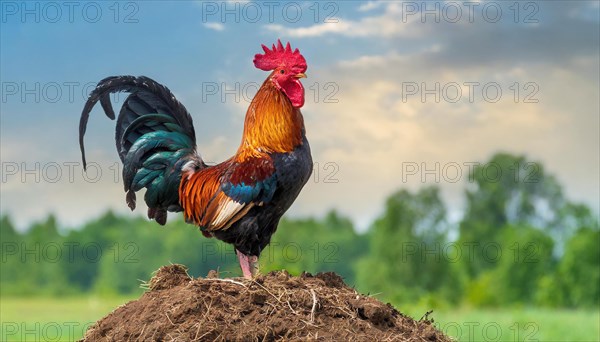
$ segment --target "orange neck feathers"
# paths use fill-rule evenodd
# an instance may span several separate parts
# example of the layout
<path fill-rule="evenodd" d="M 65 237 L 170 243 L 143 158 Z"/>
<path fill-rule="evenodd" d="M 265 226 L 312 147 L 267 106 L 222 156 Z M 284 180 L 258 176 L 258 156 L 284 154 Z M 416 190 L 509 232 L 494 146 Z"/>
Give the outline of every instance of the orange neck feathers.
<path fill-rule="evenodd" d="M 246 115 L 242 140 L 241 144 L 238 151 L 238 160 L 242 160 L 251 156 L 259 156 L 265 153 L 280 153 L 291 152 L 298 146 L 302 144 L 302 134 L 304 127 L 304 123 L 302 115 L 299 109 L 293 107 L 290 101 L 283 92 L 274 85 L 269 76 L 256 94 L 249 107 Z"/>

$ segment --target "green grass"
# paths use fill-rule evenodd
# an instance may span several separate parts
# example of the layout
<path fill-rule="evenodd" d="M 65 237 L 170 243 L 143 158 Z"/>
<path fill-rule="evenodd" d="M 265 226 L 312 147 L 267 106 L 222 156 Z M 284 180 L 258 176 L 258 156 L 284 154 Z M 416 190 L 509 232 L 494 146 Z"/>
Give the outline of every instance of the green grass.
<path fill-rule="evenodd" d="M 0 320 L 1 324 L 0 341 L 72 341 L 81 338 L 87 329 L 87 327 L 110 312 L 118 306 L 132 299 L 124 298 L 106 298 L 94 296 L 82 297 L 50 298 L 18 298 L 4 297 L 0 298 Z"/>
<path fill-rule="evenodd" d="M 541 342 L 552 341 L 600 341 L 600 310 L 556 310 L 531 308 L 513 309 L 472 309 L 463 307 L 456 309 L 438 309 L 432 315 L 438 328 L 460 341 L 537 341 Z M 127 302 L 130 298 L 103 298 L 95 296 L 83 297 L 51 298 L 19 298 L 5 297 L 0 299 L 1 341 L 70 341 L 80 339 L 89 325 L 110 312 L 118 306 Z M 428 310 L 424 307 L 404 306 L 399 309 L 417 320 Z"/>
<path fill-rule="evenodd" d="M 534 308 L 510 308 L 488 309 L 474 309 L 464 307 L 456 309 L 447 308 L 436 310 L 430 315 L 434 320 L 437 328 L 459 341 L 509 341 L 514 342 L 521 341 L 525 342 L 530 341 L 548 342 L 553 341 L 588 341 L 595 342 L 600 341 L 600 310 L 577 310 Z M 400 310 L 418 320 L 428 310 L 424 308 L 415 308 L 401 307 Z"/>

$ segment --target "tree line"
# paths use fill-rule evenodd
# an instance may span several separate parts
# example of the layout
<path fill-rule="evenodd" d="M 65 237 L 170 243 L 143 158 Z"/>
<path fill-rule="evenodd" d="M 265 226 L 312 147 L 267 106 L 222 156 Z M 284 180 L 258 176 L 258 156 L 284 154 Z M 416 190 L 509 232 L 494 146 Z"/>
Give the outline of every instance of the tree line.
<path fill-rule="evenodd" d="M 477 306 L 532 305 L 556 307 L 597 307 L 600 300 L 600 231 L 598 219 L 589 207 L 569 201 L 564 195 L 560 183 L 537 162 L 535 177 L 523 166 L 532 164 L 523 157 L 500 152 L 488 160 L 502 171 L 492 179 L 482 164 L 471 169 L 465 193 L 465 212 L 459 223 L 448 223 L 447 211 L 437 186 L 426 186 L 415 192 L 400 190 L 388 196 L 382 213 L 364 233 L 357 233 L 351 221 L 333 211 L 322 218 L 283 219 L 270 245 L 261 256 L 261 272 L 284 269 L 293 274 L 331 271 L 340 274 L 348 284 L 360 291 L 397 304 L 422 303 L 427 305 L 462 304 Z M 119 216 L 109 212 L 77 229 L 67 230 L 58 226 L 53 216 L 34 224 L 22 233 L 16 232 L 8 215 L 1 216 L 0 232 L 1 242 L 0 296 L 71 295 L 93 292 L 108 295 L 133 295 L 143 291 L 143 285 L 160 266 L 171 263 L 185 264 L 192 276 L 204 276 L 211 270 L 217 270 L 223 277 L 240 276 L 234 249 L 216 240 L 203 238 L 195 228 L 177 217 L 164 228 L 140 217 Z"/>

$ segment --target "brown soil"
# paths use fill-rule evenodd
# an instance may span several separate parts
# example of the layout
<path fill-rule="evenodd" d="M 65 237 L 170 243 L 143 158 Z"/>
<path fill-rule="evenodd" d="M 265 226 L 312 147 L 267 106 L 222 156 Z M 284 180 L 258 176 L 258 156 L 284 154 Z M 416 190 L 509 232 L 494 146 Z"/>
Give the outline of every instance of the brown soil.
<path fill-rule="evenodd" d="M 283 271 L 260 276 L 253 281 L 238 278 L 230 279 L 218 279 L 215 272 L 211 272 L 207 278 L 190 279 L 183 265 L 171 265 L 160 268 L 147 286 L 149 290 L 138 299 L 120 307 L 90 327 L 83 340 L 88 341 L 211 341 L 216 340 L 239 341 L 287 340 L 298 341 L 312 340 L 361 341 L 450 341 L 450 339 L 437 330 L 429 318 L 416 321 L 400 313 L 389 304 L 384 304 L 373 298 L 362 295 L 345 285 L 342 279 L 334 273 L 308 274 L 294 277 Z"/>

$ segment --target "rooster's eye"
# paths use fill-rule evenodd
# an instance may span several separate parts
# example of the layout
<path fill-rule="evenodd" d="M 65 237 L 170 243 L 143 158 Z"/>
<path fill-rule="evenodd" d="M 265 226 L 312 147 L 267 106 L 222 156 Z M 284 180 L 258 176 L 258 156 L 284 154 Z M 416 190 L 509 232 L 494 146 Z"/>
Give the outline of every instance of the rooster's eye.
<path fill-rule="evenodd" d="M 286 73 L 285 72 L 285 70 L 281 69 L 280 72 L 282 74 Z"/>

